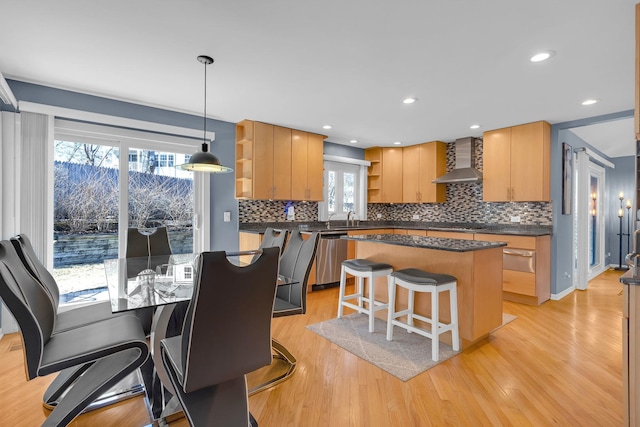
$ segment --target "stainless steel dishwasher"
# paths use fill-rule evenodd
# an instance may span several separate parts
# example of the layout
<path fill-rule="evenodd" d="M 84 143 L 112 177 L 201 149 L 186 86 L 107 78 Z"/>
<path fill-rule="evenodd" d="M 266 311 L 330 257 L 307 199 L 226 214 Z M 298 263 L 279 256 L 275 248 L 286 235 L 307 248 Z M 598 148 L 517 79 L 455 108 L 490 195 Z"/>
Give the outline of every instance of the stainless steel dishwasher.
<path fill-rule="evenodd" d="M 333 286 L 338 285 L 340 280 L 341 264 L 347 257 L 347 247 L 348 241 L 340 238 L 341 235 L 346 235 L 346 233 L 339 233 L 331 234 L 327 233 L 322 235 L 321 233 L 316 256 L 316 284 L 312 286 L 312 289 L 322 289 Z"/>

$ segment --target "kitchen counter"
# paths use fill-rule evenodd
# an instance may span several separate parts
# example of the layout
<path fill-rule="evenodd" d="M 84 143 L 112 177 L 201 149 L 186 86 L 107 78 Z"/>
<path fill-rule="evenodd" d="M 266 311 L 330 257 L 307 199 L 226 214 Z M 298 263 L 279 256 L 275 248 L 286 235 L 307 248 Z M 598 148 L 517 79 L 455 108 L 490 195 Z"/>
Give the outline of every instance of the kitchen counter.
<path fill-rule="evenodd" d="M 623 284 L 626 285 L 640 285 L 640 269 L 638 268 L 632 267 L 620 277 L 619 281 Z"/>
<path fill-rule="evenodd" d="M 239 231 L 244 232 L 262 233 L 268 227 L 291 230 L 298 229 L 305 231 L 318 231 L 322 233 L 346 233 L 352 230 L 383 229 L 400 229 L 444 231 L 468 233 L 503 234 L 529 236 L 552 235 L 552 226 L 528 225 L 458 223 L 412 221 L 360 221 L 359 224 L 347 227 L 344 221 L 332 221 L 328 228 L 326 222 L 282 222 L 239 223 Z"/>
<path fill-rule="evenodd" d="M 389 264 L 396 270 L 407 268 L 416 268 L 439 274 L 448 274 L 457 278 L 459 324 L 459 331 L 463 349 L 488 338 L 490 332 L 502 323 L 503 254 L 501 249 L 506 243 L 388 234 L 375 234 L 371 235 L 340 237 L 355 243 L 355 257 Z M 415 312 L 429 317 L 431 311 L 429 295 L 417 294 L 415 298 Z M 387 301 L 387 277 L 376 277 L 375 295 L 377 301 Z M 445 323 L 449 322 L 448 297 L 445 293 L 441 298 L 441 321 Z M 399 289 L 397 307 L 398 311 L 407 307 L 406 291 Z M 441 336 L 441 341 L 450 343 L 451 335 L 447 333 Z M 385 313 L 381 313 L 380 318 L 384 317 Z"/>
<path fill-rule="evenodd" d="M 455 252 L 465 252 L 502 247 L 507 245 L 503 242 L 492 242 L 443 238 L 415 236 L 395 234 L 370 234 L 368 235 L 341 236 L 341 239 L 360 241 L 370 241 L 378 243 L 427 249 L 441 250 Z"/>

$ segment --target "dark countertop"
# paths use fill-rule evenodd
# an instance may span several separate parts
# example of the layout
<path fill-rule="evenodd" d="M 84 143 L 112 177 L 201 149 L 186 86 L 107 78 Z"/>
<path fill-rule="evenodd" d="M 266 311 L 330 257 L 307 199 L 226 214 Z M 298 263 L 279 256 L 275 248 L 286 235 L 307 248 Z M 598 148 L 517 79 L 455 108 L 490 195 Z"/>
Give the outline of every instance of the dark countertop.
<path fill-rule="evenodd" d="M 502 234 L 529 236 L 552 235 L 552 226 L 532 225 L 488 224 L 409 221 L 359 221 L 358 225 L 346 227 L 345 221 L 331 221 L 328 228 L 325 222 L 275 222 L 239 223 L 239 231 L 245 232 L 262 233 L 268 227 L 291 230 L 298 229 L 311 232 L 316 231 L 323 233 L 338 233 L 353 230 L 378 229 L 382 228 L 391 229 L 405 229 L 444 231 L 471 233 Z"/>
<path fill-rule="evenodd" d="M 640 268 L 638 268 L 632 267 L 620 277 L 619 281 L 623 284 L 628 285 L 640 285 Z"/>
<path fill-rule="evenodd" d="M 503 242 L 492 242 L 469 240 L 457 239 L 414 236 L 395 234 L 371 234 L 369 235 L 343 236 L 340 239 L 388 244 L 393 245 L 406 246 L 419 248 L 458 252 L 466 252 L 501 247 L 507 244 Z"/>

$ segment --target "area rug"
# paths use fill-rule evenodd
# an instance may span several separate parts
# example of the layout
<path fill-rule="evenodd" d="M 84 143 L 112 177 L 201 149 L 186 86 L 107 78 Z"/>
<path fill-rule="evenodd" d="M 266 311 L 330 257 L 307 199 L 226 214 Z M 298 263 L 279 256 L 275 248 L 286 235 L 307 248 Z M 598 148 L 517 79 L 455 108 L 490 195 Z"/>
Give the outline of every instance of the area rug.
<path fill-rule="evenodd" d="M 439 348 L 439 362 L 433 362 L 431 356 L 431 339 L 414 333 L 410 333 L 399 327 L 394 328 L 393 341 L 386 341 L 386 322 L 376 317 L 374 325 L 374 333 L 368 333 L 368 316 L 360 313 L 355 313 L 339 319 L 335 318 L 315 324 L 306 326 L 308 329 L 366 361 L 393 375 L 401 380 L 406 381 L 448 359 L 459 353 L 450 346 L 441 342 Z M 514 320 L 515 316 L 504 314 L 502 326 Z"/>
<path fill-rule="evenodd" d="M 386 341 L 386 322 L 376 317 L 374 325 L 374 333 L 368 333 L 368 316 L 360 313 L 355 313 L 339 319 L 335 318 L 319 323 L 307 326 L 307 328 L 348 351 L 404 381 L 408 380 L 430 368 L 458 354 L 448 345 L 440 342 L 439 351 L 439 362 L 433 362 L 431 356 L 431 340 L 423 336 L 413 333 L 411 334 L 399 327 L 394 328 L 393 341 Z"/>

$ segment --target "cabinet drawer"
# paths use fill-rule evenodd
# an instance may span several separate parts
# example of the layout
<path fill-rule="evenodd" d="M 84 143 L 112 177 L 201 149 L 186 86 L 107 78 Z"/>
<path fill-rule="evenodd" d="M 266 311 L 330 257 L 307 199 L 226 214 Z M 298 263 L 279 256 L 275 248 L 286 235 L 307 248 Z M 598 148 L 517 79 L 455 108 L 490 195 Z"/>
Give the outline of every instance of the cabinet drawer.
<path fill-rule="evenodd" d="M 489 241 L 493 242 L 498 241 L 506 242 L 508 247 L 525 249 L 536 250 L 536 237 L 524 236 L 510 235 L 506 235 L 488 234 L 476 233 L 475 236 L 475 240 L 482 241 Z"/>
<path fill-rule="evenodd" d="M 508 270 L 503 270 L 503 291 L 532 296 L 536 296 L 536 291 L 535 274 L 531 273 Z"/>
<path fill-rule="evenodd" d="M 470 233 L 458 232 L 436 231 L 430 230 L 426 232 L 428 237 L 445 238 L 457 239 L 468 240 L 474 240 L 474 234 Z"/>

